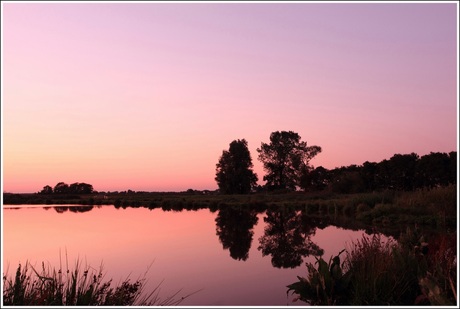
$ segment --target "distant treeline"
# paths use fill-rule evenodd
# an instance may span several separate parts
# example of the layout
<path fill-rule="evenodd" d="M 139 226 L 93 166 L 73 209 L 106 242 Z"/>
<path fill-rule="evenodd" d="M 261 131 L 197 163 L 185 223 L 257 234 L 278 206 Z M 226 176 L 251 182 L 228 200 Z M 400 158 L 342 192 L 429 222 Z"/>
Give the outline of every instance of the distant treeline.
<path fill-rule="evenodd" d="M 407 154 L 396 154 L 389 158 L 376 163 L 367 161 L 360 165 L 351 165 L 344 167 L 340 167 L 329 170 L 321 166 L 313 168 L 300 176 L 299 189 L 309 192 L 314 191 L 328 191 L 336 193 L 362 193 L 389 189 L 393 190 L 410 191 L 424 188 L 428 189 L 438 187 L 446 186 L 457 183 L 457 152 L 453 151 L 449 153 L 434 152 L 420 157 L 415 153 Z M 75 182 L 69 185 L 64 182 L 60 182 L 53 187 L 46 185 L 38 194 L 66 194 L 86 194 L 97 193 L 91 184 Z M 268 183 L 263 186 L 259 185 L 253 189 L 257 192 L 274 190 Z M 208 190 L 200 191 L 189 189 L 186 193 L 194 193 L 207 194 L 214 193 Z M 127 193 L 137 193 L 128 189 Z M 293 191 L 288 189 L 284 191 Z"/>
<path fill-rule="evenodd" d="M 58 182 L 54 187 L 54 188 L 48 185 L 44 186 L 42 190 L 38 193 L 43 194 L 89 194 L 94 192 L 93 186 L 91 184 L 83 183 L 76 182 L 69 185 L 63 182 Z"/>
<path fill-rule="evenodd" d="M 388 160 L 386 159 L 378 163 L 367 161 L 361 165 L 352 165 L 329 170 L 321 166 L 314 168 L 301 179 L 302 188 L 307 191 L 311 191 L 330 190 L 337 193 L 350 193 L 369 192 L 386 189 L 410 191 L 417 189 L 445 186 L 457 183 L 457 152 L 453 151 L 449 153 L 431 152 L 432 153 L 419 157 L 416 153 L 406 154 L 395 154 Z"/>

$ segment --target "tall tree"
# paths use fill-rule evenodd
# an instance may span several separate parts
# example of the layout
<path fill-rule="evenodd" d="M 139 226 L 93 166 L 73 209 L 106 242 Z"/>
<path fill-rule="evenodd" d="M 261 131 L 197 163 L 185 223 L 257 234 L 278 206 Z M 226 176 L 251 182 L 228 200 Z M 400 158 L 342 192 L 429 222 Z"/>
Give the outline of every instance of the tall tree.
<path fill-rule="evenodd" d="M 321 152 L 321 147 L 317 146 L 307 146 L 307 142 L 301 141 L 299 134 L 292 131 L 277 131 L 270 134 L 270 144 L 261 143 L 261 147 L 256 150 L 260 153 L 258 158 L 262 163 L 267 173 L 263 178 L 267 183 L 267 187 L 275 189 L 287 189 L 294 190 L 301 185 L 301 177 L 311 169 L 309 162 L 316 155 Z"/>
<path fill-rule="evenodd" d="M 258 179 L 256 174 L 252 170 L 253 166 L 251 157 L 248 148 L 247 140 L 243 139 L 241 140 L 235 140 L 230 143 L 228 151 L 224 150 L 216 166 L 216 175 L 215 179 L 219 187 L 220 192 L 226 194 L 245 194 L 250 192 L 256 185 Z"/>

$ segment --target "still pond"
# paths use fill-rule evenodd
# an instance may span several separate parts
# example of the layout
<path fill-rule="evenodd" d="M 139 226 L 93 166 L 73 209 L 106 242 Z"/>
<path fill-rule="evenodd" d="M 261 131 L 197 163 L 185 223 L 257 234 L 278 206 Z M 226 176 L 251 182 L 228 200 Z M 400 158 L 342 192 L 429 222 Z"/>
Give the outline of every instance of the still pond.
<path fill-rule="evenodd" d="M 296 281 L 298 276 L 306 276 L 305 262 L 315 262 L 314 255 L 322 251 L 325 261 L 367 233 L 363 230 L 348 230 L 311 221 L 299 211 L 289 212 L 265 211 L 261 213 L 239 209 L 218 210 L 214 212 L 207 209 L 175 211 L 143 208 L 117 208 L 113 206 L 55 206 L 33 205 L 13 206 L 4 205 L 3 210 L 3 274 L 14 274 L 19 263 L 23 264 L 27 261 L 40 268 L 43 262 L 52 268 L 73 269 L 78 259 L 83 266 L 88 265 L 98 270 L 102 263 L 106 279 L 112 278 L 115 285 L 128 277 L 134 280 L 144 276 L 148 268 L 146 291 L 160 284 L 160 297 L 165 298 L 180 290 L 178 297 L 197 292 L 181 301 L 181 306 L 266 306 L 307 305 L 301 302 L 293 302 L 295 296 L 287 293 L 286 286 Z"/>

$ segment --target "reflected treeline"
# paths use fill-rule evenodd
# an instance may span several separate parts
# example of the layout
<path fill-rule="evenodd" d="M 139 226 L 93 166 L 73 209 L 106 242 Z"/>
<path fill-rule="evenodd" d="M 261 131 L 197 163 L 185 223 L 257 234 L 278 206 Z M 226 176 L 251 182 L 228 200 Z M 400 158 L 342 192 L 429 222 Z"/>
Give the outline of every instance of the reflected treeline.
<path fill-rule="evenodd" d="M 263 220 L 265 224 L 263 235 L 258 238 L 257 250 L 264 256 L 270 257 L 272 265 L 277 268 L 294 268 L 302 265 L 305 258 L 311 255 L 323 255 L 323 249 L 317 244 L 312 241 L 317 229 L 323 229 L 331 225 L 350 230 L 364 230 L 369 234 L 378 232 L 396 239 L 406 227 L 400 226 L 392 226 L 387 228 L 380 226 L 377 232 L 374 228 L 356 220 L 354 216 L 338 215 L 331 207 L 329 212 L 321 212 L 311 206 L 297 207 L 285 205 L 281 206 L 272 205 L 264 207 L 260 204 L 254 205 L 232 205 L 223 203 L 213 208 L 209 207 L 207 209 L 212 212 L 217 212 L 215 221 L 216 225 L 216 234 L 224 250 L 229 250 L 230 257 L 236 260 L 245 261 L 249 258 L 250 249 L 253 244 L 254 228 L 258 222 L 258 215 L 263 214 Z M 174 203 L 166 203 L 161 207 L 138 206 L 133 208 L 160 209 L 164 211 L 195 211 L 202 208 L 197 204 L 179 201 Z M 77 206 L 71 205 L 67 206 L 47 206 L 42 208 L 49 210 L 53 209 L 60 214 L 69 211 L 76 213 L 88 212 L 95 208 L 99 208 L 104 206 L 81 205 Z M 134 206 L 116 205 L 116 210 Z"/>
<path fill-rule="evenodd" d="M 259 238 L 259 245 L 258 249 L 262 252 L 263 256 L 271 255 L 271 261 L 273 266 L 279 268 L 294 268 L 301 265 L 304 257 L 311 255 L 322 255 L 323 251 L 318 245 L 311 241 L 311 237 L 315 234 L 316 227 L 310 224 L 304 224 L 304 218 L 301 211 L 297 211 L 289 208 L 283 208 L 274 210 L 267 210 L 264 220 L 266 225 L 263 236 Z"/>
<path fill-rule="evenodd" d="M 322 229 L 331 225 L 355 231 L 362 230 L 369 234 L 375 233 L 377 231 L 387 236 L 391 236 L 397 239 L 401 232 L 405 231 L 407 226 L 393 225 L 379 225 L 378 228 L 356 219 L 354 216 L 342 215 L 338 215 L 334 213 L 324 213 L 320 211 L 311 211 L 313 205 L 309 205 L 302 207 L 280 207 L 276 206 L 272 207 L 262 203 L 255 203 L 247 205 L 233 205 L 224 203 L 217 205 L 211 205 L 207 207 L 200 204 L 181 200 L 174 203 L 157 204 L 148 206 L 143 206 L 113 205 L 116 209 L 139 208 L 146 208 L 150 210 L 158 209 L 177 212 L 186 211 L 196 211 L 202 209 L 207 209 L 212 212 L 218 211 L 220 218 L 216 220 L 217 225 L 216 230 L 227 228 L 223 226 L 231 226 L 230 221 L 234 211 L 241 212 L 241 216 L 249 214 L 252 216 L 264 213 L 274 216 L 273 212 L 278 212 L 282 211 L 287 219 L 292 211 L 297 211 L 297 215 L 301 216 L 300 220 L 304 226 L 304 233 L 309 234 L 306 226 L 310 225 L 313 227 Z M 106 207 L 111 206 L 91 205 L 67 205 L 65 206 L 45 206 L 41 208 L 46 210 L 53 209 L 58 213 L 62 213 L 66 211 L 71 211 L 76 213 L 81 212 L 81 213 L 90 211 L 95 208 Z M 4 209 L 28 209 L 21 207 L 4 207 Z M 266 223 L 270 224 L 273 218 L 266 218 Z M 220 239 L 223 244 L 227 244 L 229 241 Z M 248 229 L 252 229 L 256 222 Z M 218 224 L 217 220 L 223 220 Z M 240 218 L 241 222 L 246 219 Z M 229 233 L 224 231 L 218 233 Z M 249 223 L 252 220 L 247 219 Z"/>
<path fill-rule="evenodd" d="M 219 211 L 215 220 L 216 222 L 216 234 L 223 246 L 223 249 L 228 249 L 232 258 L 236 260 L 247 260 L 249 256 L 249 251 L 253 238 L 253 227 L 258 222 L 257 213 L 255 210 L 250 210 L 246 208 L 238 206 L 228 206 Z"/>
<path fill-rule="evenodd" d="M 93 206 L 55 206 L 53 207 L 43 207 L 43 209 L 48 210 L 52 208 L 53 209 L 58 213 L 63 213 L 68 211 L 76 213 L 80 213 L 87 212 L 93 209 L 95 207 Z"/>

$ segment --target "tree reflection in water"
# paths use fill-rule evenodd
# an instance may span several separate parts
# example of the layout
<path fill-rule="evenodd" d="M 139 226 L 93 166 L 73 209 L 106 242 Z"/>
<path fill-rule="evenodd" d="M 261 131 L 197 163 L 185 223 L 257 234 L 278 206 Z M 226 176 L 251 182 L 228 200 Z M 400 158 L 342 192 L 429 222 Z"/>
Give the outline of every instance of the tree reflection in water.
<path fill-rule="evenodd" d="M 239 207 L 226 206 L 220 210 L 215 220 L 216 222 L 216 234 L 224 249 L 229 249 L 231 257 L 236 260 L 247 260 L 249 256 L 249 249 L 250 249 L 254 232 L 252 230 L 258 220 L 256 211 Z"/>
<path fill-rule="evenodd" d="M 264 220 L 266 223 L 263 236 L 259 238 L 260 245 L 257 249 L 262 251 L 263 256 L 272 255 L 272 266 L 279 268 L 294 268 L 301 265 L 303 258 L 309 255 L 322 255 L 323 251 L 319 246 L 311 241 L 311 237 L 315 234 L 316 228 L 314 225 L 305 224 L 302 219 L 302 215 L 301 211 L 284 208 L 285 209 L 267 210 Z"/>
<path fill-rule="evenodd" d="M 322 255 L 325 251 L 310 239 L 315 235 L 317 228 L 323 229 L 330 225 L 352 230 L 365 229 L 368 234 L 372 234 L 376 230 L 370 230 L 363 224 L 345 217 L 334 217 L 327 215 L 312 215 L 305 210 L 292 207 L 270 207 L 263 210 L 258 207 L 252 207 L 248 205 L 225 205 L 219 209 L 215 219 L 216 225 L 216 234 L 224 250 L 228 250 L 232 259 L 246 261 L 249 257 L 249 252 L 253 241 L 254 229 L 258 222 L 258 215 L 264 213 L 264 220 L 265 224 L 264 233 L 259 239 L 259 245 L 257 249 L 265 256 L 271 256 L 271 264 L 277 268 L 294 268 L 301 265 L 304 258 L 310 255 Z M 46 209 L 52 208 L 60 214 L 68 211 L 82 213 L 102 206 L 83 205 L 77 206 L 64 206 L 42 207 Z M 166 211 L 170 210 L 181 211 L 188 210 L 182 202 L 162 210 Z"/>
<path fill-rule="evenodd" d="M 86 212 L 91 210 L 95 207 L 91 205 L 88 206 L 58 206 L 54 207 L 55 211 L 59 213 L 63 213 L 67 211 L 76 212 L 74 213 L 81 212 Z M 45 207 L 44 207 L 45 209 L 47 208 Z"/>

